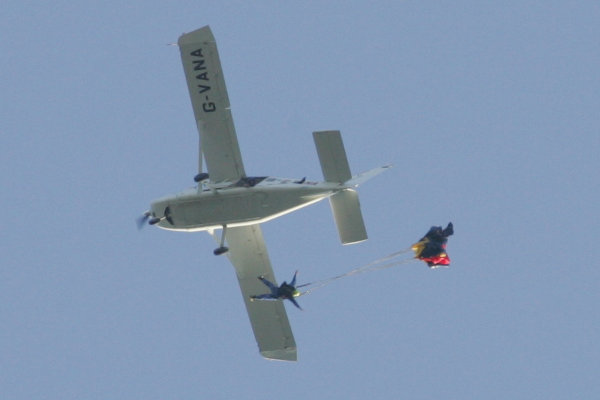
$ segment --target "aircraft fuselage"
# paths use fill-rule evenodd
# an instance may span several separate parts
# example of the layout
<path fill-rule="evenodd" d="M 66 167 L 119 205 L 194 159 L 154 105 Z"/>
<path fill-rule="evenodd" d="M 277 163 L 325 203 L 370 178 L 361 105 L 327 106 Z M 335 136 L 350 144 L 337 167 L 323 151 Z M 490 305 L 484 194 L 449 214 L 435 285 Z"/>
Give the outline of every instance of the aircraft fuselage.
<path fill-rule="evenodd" d="M 200 231 L 221 228 L 225 225 L 231 227 L 261 223 L 286 214 L 324 199 L 347 187 L 336 183 L 322 182 L 318 183 L 299 180 L 268 177 L 253 178 L 249 177 L 234 183 L 194 187 L 174 195 L 161 198 L 152 203 L 151 208 L 152 215 L 162 219 L 157 224 L 160 228 L 178 231 Z"/>

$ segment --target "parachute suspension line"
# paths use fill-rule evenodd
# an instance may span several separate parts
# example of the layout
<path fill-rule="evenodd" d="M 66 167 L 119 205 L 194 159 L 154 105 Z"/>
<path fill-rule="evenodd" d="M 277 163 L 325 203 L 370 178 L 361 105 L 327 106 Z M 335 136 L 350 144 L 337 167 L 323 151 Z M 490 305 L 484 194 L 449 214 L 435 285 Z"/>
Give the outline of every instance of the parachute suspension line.
<path fill-rule="evenodd" d="M 403 260 L 394 262 L 382 265 L 379 265 L 369 269 L 368 271 L 376 271 L 385 269 L 400 265 L 419 262 L 419 260 L 415 258 L 411 258 Z"/>
<path fill-rule="evenodd" d="M 297 286 L 297 288 L 313 286 L 300 294 L 302 295 L 308 294 L 333 282 L 333 281 L 341 279 L 349 276 L 371 271 L 386 269 L 395 266 L 414 262 L 419 260 L 412 257 L 410 258 L 381 265 L 385 262 L 412 251 L 411 247 L 391 254 L 359 267 L 353 269 L 343 274 L 337 275 L 333 277 L 304 284 Z"/>
<path fill-rule="evenodd" d="M 352 271 L 349 273 L 323 280 L 303 285 L 301 286 L 308 286 L 317 285 L 301 293 L 300 295 L 304 295 L 309 294 L 322 287 L 326 286 L 336 280 L 349 276 L 361 273 L 374 271 L 381 270 L 405 264 L 413 263 L 420 261 L 414 258 L 411 258 L 382 265 L 378 265 L 368 269 L 363 269 L 359 271 Z"/>
<path fill-rule="evenodd" d="M 406 248 L 408 249 L 401 250 L 379 259 L 373 261 L 361 267 L 355 269 L 355 270 L 359 270 L 366 269 L 374 265 L 376 265 L 394 258 L 407 253 L 412 252 L 412 248 Z"/>

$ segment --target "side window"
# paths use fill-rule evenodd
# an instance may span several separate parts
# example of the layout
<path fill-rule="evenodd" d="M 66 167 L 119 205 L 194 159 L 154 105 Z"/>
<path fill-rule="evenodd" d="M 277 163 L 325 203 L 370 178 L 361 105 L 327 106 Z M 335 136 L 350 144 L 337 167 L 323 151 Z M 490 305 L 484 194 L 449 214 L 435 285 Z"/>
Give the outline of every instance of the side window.
<path fill-rule="evenodd" d="M 253 187 L 267 178 L 265 177 L 244 177 L 239 180 L 236 184 L 236 186 L 243 187 Z"/>

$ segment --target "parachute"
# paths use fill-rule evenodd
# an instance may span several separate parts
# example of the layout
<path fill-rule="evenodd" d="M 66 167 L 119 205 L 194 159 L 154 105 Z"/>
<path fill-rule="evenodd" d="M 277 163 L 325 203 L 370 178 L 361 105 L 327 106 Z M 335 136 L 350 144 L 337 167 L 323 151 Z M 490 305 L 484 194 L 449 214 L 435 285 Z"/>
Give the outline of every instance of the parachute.
<path fill-rule="evenodd" d="M 401 250 L 384 257 L 380 258 L 362 266 L 354 268 L 345 273 L 328 278 L 296 286 L 296 289 L 305 288 L 299 295 L 305 295 L 330 284 L 334 281 L 350 276 L 374 271 L 386 269 L 415 262 L 419 260 L 426 262 L 429 267 L 433 269 L 450 265 L 450 259 L 446 251 L 447 237 L 453 235 L 453 224 L 450 222 L 444 230 L 441 226 L 434 226 L 416 243 L 407 249 Z M 406 258 L 406 254 L 414 251 L 414 257 Z"/>
<path fill-rule="evenodd" d="M 279 288 L 262 277 L 258 277 L 263 283 L 271 289 L 271 293 L 251 296 L 251 300 L 281 300 L 288 299 L 297 307 L 301 309 L 295 300 L 295 297 L 306 295 L 326 286 L 337 280 L 354 275 L 385 269 L 416 262 L 422 260 L 432 269 L 450 265 L 450 259 L 446 251 L 447 238 L 454 234 L 453 225 L 450 221 L 445 229 L 440 226 L 434 226 L 416 243 L 406 249 L 398 251 L 358 267 L 353 268 L 347 272 L 327 278 L 295 286 L 297 270 L 290 284 L 284 282 Z M 414 256 L 406 257 L 410 252 L 414 252 Z"/>
<path fill-rule="evenodd" d="M 450 222 L 444 230 L 441 226 L 434 226 L 416 243 L 411 247 L 415 254 L 415 258 L 419 259 L 427 263 L 430 268 L 436 268 L 442 266 L 446 266 L 450 265 L 450 259 L 446 251 L 447 237 L 453 235 L 453 224 Z"/>

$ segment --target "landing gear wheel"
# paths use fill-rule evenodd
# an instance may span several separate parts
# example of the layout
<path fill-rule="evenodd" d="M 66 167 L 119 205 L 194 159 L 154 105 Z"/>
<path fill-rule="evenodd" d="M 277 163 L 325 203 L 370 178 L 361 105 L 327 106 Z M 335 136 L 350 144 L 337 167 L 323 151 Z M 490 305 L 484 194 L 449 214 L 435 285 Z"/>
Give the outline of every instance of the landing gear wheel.
<path fill-rule="evenodd" d="M 222 226 L 223 231 L 221 236 L 220 247 L 216 249 L 213 251 L 214 255 L 218 256 L 228 252 L 229 248 L 225 246 L 225 237 L 227 229 L 227 227 L 224 223 Z"/>
<path fill-rule="evenodd" d="M 199 173 L 194 177 L 194 181 L 197 183 L 205 180 L 209 178 L 209 174 L 207 173 Z"/>
<path fill-rule="evenodd" d="M 214 255 L 218 256 L 223 254 L 229 251 L 228 247 L 222 246 L 213 251 Z"/>

